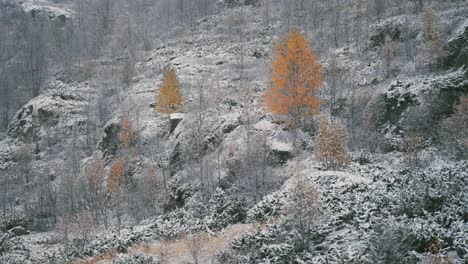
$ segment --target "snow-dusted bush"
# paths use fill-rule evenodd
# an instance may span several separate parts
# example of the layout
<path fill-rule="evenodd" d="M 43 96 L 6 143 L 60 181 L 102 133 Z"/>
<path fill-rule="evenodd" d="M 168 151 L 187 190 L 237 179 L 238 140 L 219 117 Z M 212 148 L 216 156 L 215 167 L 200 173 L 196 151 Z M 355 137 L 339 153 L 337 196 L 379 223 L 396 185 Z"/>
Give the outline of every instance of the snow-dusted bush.
<path fill-rule="evenodd" d="M 8 241 L 9 235 L 5 233 L 6 234 L 0 233 L 0 256 L 6 254 L 9 249 L 10 245 L 9 247 Z"/>
<path fill-rule="evenodd" d="M 253 207 L 247 211 L 247 222 L 267 222 L 268 220 L 281 215 L 283 208 L 286 202 L 286 193 L 280 191 L 266 196 L 263 200 L 258 203 Z"/>
<path fill-rule="evenodd" d="M 14 227 L 21 226 L 27 228 L 29 223 L 28 221 L 24 215 L 12 214 L 5 214 L 7 215 L 2 215 L 0 218 L 0 231 L 6 231 Z"/>
<path fill-rule="evenodd" d="M 30 253 L 23 243 L 15 238 L 12 234 L 8 233 L 0 233 L 0 263 L 25 264 L 31 263 L 28 261 Z"/>
<path fill-rule="evenodd" d="M 440 242 L 442 255 L 446 256 L 450 251 L 452 263 L 462 263 L 457 261 L 466 257 L 468 251 L 466 218 L 468 163 L 459 161 L 458 163 L 438 168 L 393 170 L 375 165 L 357 166 L 360 175 L 349 175 L 345 173 L 328 172 L 309 178 L 319 188 L 322 213 L 322 219 L 311 226 L 310 232 L 306 233 L 299 228 L 301 221 L 297 221 L 298 216 L 289 213 L 284 216 L 281 223 L 269 226 L 266 231 L 250 234 L 235 240 L 226 251 L 219 255 L 221 262 L 239 258 L 241 263 L 291 263 L 338 263 L 345 261 L 352 263 L 413 263 L 422 259 L 429 241 L 437 237 Z M 249 213 L 250 217 L 258 210 L 255 206 Z M 284 260 L 286 254 L 296 256 Z"/>
<path fill-rule="evenodd" d="M 121 256 L 113 261 L 112 264 L 157 264 L 162 262 L 155 260 L 152 256 L 148 256 L 141 253 L 137 253 L 139 254 Z"/>
<path fill-rule="evenodd" d="M 246 208 L 245 203 L 242 198 L 236 197 L 224 191 L 220 188 L 217 188 L 216 192 L 210 201 L 210 215 L 207 217 L 208 227 L 213 230 L 219 230 L 226 227 L 230 224 L 238 223 L 244 221 L 246 216 Z"/>
<path fill-rule="evenodd" d="M 411 232 L 411 230 L 402 225 L 388 222 L 377 226 L 373 232 L 369 240 L 369 259 L 374 263 L 409 263 L 418 263 L 418 259 L 412 252 L 420 247 L 421 243 L 417 240 L 417 236 Z"/>
<path fill-rule="evenodd" d="M 260 230 L 256 233 L 243 236 L 233 241 L 228 249 L 222 252 L 218 256 L 218 260 L 222 263 L 307 263 L 313 263 L 311 260 L 315 254 L 310 250 L 302 248 L 295 238 L 294 230 L 289 229 L 284 229 L 284 226 L 278 225 L 270 225 L 265 233 Z M 311 240 L 318 238 L 315 236 L 310 236 Z"/>
<path fill-rule="evenodd" d="M 31 263 L 25 256 L 17 255 L 7 255 L 3 256 L 0 256 L 0 263 L 11 264 L 27 264 Z"/>

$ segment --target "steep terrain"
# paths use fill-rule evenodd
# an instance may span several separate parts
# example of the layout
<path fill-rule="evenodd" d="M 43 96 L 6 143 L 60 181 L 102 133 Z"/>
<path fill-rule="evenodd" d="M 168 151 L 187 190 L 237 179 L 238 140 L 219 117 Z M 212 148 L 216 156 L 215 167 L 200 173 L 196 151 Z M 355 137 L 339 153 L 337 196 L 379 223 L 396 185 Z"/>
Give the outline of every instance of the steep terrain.
<path fill-rule="evenodd" d="M 185 28 L 176 27 L 146 51 L 137 53 L 129 83 L 120 81 L 129 62 L 126 56 L 105 54 L 88 64 L 78 64 L 63 68 L 54 62 L 53 74 L 42 87 L 41 94 L 28 101 L 12 117 L 0 146 L 1 209 L 0 234 L 0 263 L 154 263 L 186 263 L 199 256 L 199 263 L 417 263 L 435 255 L 450 258 L 451 263 L 465 263 L 468 256 L 468 166 L 463 153 L 446 151 L 445 121 L 456 112 L 461 97 L 468 93 L 466 44 L 468 28 L 466 3 L 442 4 L 438 7 L 444 54 L 436 67 L 423 62 L 422 14 L 393 14 L 369 23 L 361 41 L 342 39 L 338 47 L 327 46 L 333 27 L 332 23 L 306 30 L 328 76 L 323 93 L 323 115 L 334 117 L 348 128 L 348 144 L 353 162 L 341 171 L 328 170 L 314 158 L 316 127 L 296 131 L 286 127 L 274 116 L 264 112 L 261 100 L 268 83 L 270 64 L 276 42 L 291 26 L 279 4 L 272 4 L 266 17 L 265 1 L 252 2 L 220 1 L 215 12 L 201 17 Z M 176 69 L 185 101 L 183 114 L 170 117 L 154 111 L 155 93 L 162 82 L 164 70 L 170 64 Z M 125 182 L 121 198 L 115 204 L 109 193 L 101 200 L 109 206 L 103 209 L 88 184 L 97 160 L 102 162 L 101 174 L 107 179 L 116 163 L 126 159 Z M 25 14 L 39 13 L 56 23 L 67 23 L 75 14 L 71 6 L 25 1 L 17 7 Z M 339 60 L 338 82 L 341 87 L 334 105 L 329 104 L 331 57 Z M 418 148 L 416 160 L 408 153 L 407 136 L 414 129 L 424 141 Z M 305 206 L 296 195 L 300 185 L 312 186 L 315 194 L 307 193 Z M 317 219 L 306 230 L 298 216 L 310 219 L 308 210 L 316 211 Z M 132 139 L 126 146 L 122 139 L 126 122 L 130 123 Z M 393 50 L 391 60 L 386 56 L 390 39 Z M 20 226 L 25 230 L 17 234 L 10 229 Z M 76 220 L 65 213 L 76 211 Z M 360 15 L 351 12 L 351 20 Z M 438 250 L 427 249 L 434 244 Z"/>

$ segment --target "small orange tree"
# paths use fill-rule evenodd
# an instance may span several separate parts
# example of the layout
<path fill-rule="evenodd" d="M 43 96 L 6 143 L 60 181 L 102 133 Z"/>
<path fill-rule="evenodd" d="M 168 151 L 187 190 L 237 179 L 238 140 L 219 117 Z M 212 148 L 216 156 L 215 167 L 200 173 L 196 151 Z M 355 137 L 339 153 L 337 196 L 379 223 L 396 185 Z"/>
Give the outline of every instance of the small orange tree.
<path fill-rule="evenodd" d="M 97 158 L 92 162 L 88 171 L 87 178 L 87 179 L 89 186 L 93 188 L 94 190 L 99 191 L 102 189 L 104 181 L 105 181 L 104 170 L 104 165 L 101 159 Z"/>
<path fill-rule="evenodd" d="M 442 124 L 442 143 L 452 152 L 457 155 L 457 158 L 464 159 L 468 159 L 468 97 L 466 95 L 460 98 L 460 103 L 456 106 L 454 114 L 449 118 L 444 120 Z"/>
<path fill-rule="evenodd" d="M 155 105 L 156 110 L 162 114 L 171 114 L 181 110 L 183 103 L 183 98 L 180 89 L 180 84 L 176 75 L 175 68 L 169 67 L 166 71 L 164 77 L 163 85 L 160 87 L 159 92 L 156 96 L 156 107 Z"/>
<path fill-rule="evenodd" d="M 320 88 L 323 83 L 322 67 L 316 54 L 311 48 L 306 36 L 294 29 L 287 34 L 286 38 L 277 44 L 272 66 L 272 72 L 270 84 L 264 96 L 264 105 L 267 111 L 277 114 L 291 117 L 290 125 L 296 125 L 301 124 L 304 118 L 308 116 L 312 116 L 318 113 L 320 106 L 320 101 L 314 93 Z"/>
<path fill-rule="evenodd" d="M 106 181 L 104 165 L 103 161 L 99 158 L 96 158 L 90 165 L 87 172 L 87 181 L 89 190 L 89 194 L 91 198 L 91 209 L 94 214 L 96 223 L 101 216 L 103 218 L 104 224 L 107 230 L 108 225 L 106 209 L 105 207 L 106 193 L 105 185 Z"/>
<path fill-rule="evenodd" d="M 110 173 L 107 179 L 107 186 L 110 198 L 111 206 L 114 206 L 116 208 L 116 212 L 118 223 L 118 230 L 120 233 L 121 221 L 121 208 L 120 204 L 122 196 L 122 186 L 126 170 L 127 164 L 125 160 L 118 160 L 113 163 L 110 169 Z"/>
<path fill-rule="evenodd" d="M 119 134 L 119 138 L 121 142 L 123 149 L 127 151 L 131 148 L 132 142 L 135 138 L 136 135 L 132 128 L 131 124 L 128 118 L 123 118 L 121 122 L 121 130 Z"/>
<path fill-rule="evenodd" d="M 337 124 L 330 123 L 326 118 L 321 118 L 319 125 L 319 130 L 318 135 L 316 141 L 316 159 L 320 161 L 325 165 L 327 169 L 336 169 L 348 165 L 351 160 L 351 158 L 347 152 L 345 147 L 346 133 L 344 128 Z"/>
<path fill-rule="evenodd" d="M 444 54 L 444 45 L 442 39 L 439 19 L 435 10 L 431 8 L 425 8 L 422 19 L 423 25 L 424 49 L 424 61 L 430 64 L 435 64 Z"/>
<path fill-rule="evenodd" d="M 110 169 L 110 173 L 108 177 L 107 182 L 108 191 L 111 196 L 112 199 L 115 199 L 120 195 L 122 182 L 123 182 L 123 178 L 125 174 L 126 166 L 126 162 L 123 160 L 119 160 L 115 162 L 114 162 L 111 167 Z"/>

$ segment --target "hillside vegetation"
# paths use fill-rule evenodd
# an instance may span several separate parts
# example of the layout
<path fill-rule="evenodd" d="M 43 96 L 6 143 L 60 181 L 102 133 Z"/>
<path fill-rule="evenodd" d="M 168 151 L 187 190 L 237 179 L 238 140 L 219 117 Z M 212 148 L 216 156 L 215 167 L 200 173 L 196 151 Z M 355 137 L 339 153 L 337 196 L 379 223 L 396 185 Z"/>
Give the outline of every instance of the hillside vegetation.
<path fill-rule="evenodd" d="M 468 3 L 463 0 L 137 0 L 0 0 L 0 199 L 0 263 L 142 263 L 388 263 L 463 264 L 468 262 L 468 42 Z"/>

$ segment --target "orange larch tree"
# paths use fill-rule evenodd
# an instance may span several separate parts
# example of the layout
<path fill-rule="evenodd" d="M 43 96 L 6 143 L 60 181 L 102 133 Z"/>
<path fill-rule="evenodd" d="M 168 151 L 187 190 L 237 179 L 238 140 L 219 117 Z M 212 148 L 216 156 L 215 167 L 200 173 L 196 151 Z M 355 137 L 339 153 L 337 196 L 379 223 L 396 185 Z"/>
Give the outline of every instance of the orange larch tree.
<path fill-rule="evenodd" d="M 125 160 L 119 160 L 115 162 L 114 162 L 111 167 L 110 169 L 110 173 L 107 179 L 107 183 L 108 191 L 110 194 L 112 199 L 117 199 L 120 194 L 123 181 L 123 176 L 124 178 L 126 168 L 126 164 Z"/>
<path fill-rule="evenodd" d="M 320 161 L 324 164 L 327 169 L 336 169 L 347 166 L 351 160 L 351 158 L 346 150 L 346 132 L 344 128 L 338 124 L 334 124 L 329 122 L 326 118 L 322 118 L 319 122 L 319 129 L 316 141 L 315 150 L 316 159 Z"/>
<path fill-rule="evenodd" d="M 320 100 L 316 97 L 315 93 L 323 85 L 323 79 L 322 68 L 319 59 L 313 50 L 311 49 L 310 44 L 305 35 L 294 29 L 287 34 L 286 38 L 277 44 L 274 57 L 272 64 L 272 70 L 270 84 L 264 96 L 264 106 L 268 112 L 290 117 L 289 124 L 295 126 L 302 124 L 305 117 L 317 114 L 320 108 Z"/>
<path fill-rule="evenodd" d="M 122 214 L 121 209 L 122 191 L 122 187 L 126 169 L 127 165 L 126 161 L 121 159 L 113 163 L 110 169 L 110 173 L 107 179 L 107 185 L 111 206 L 115 208 L 117 218 L 118 228 L 118 232 L 120 232 L 121 224 L 121 218 Z"/>
<path fill-rule="evenodd" d="M 162 114 L 171 114 L 177 112 L 181 110 L 183 105 L 183 97 L 180 90 L 180 85 L 174 68 L 170 67 L 166 70 L 164 77 L 163 85 L 160 87 L 159 92 L 156 96 L 156 107 L 155 105 L 156 110 Z"/>
<path fill-rule="evenodd" d="M 121 141 L 124 147 L 128 148 L 131 144 L 131 143 L 135 136 L 135 134 L 132 129 L 130 122 L 128 118 L 123 118 L 122 120 L 121 127 L 121 131 L 119 134 L 119 138 Z"/>

